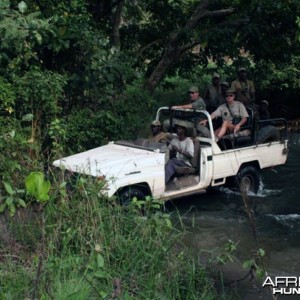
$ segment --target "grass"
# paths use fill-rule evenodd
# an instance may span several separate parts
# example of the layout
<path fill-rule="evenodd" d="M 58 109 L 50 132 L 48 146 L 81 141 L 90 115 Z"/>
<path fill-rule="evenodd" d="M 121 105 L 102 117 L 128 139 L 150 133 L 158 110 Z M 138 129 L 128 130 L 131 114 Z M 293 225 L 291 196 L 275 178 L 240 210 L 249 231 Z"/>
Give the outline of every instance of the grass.
<path fill-rule="evenodd" d="M 184 231 L 173 226 L 169 215 L 160 210 L 146 209 L 143 214 L 134 204 L 126 208 L 118 206 L 116 199 L 99 198 L 97 186 L 84 180 L 70 197 L 55 183 L 51 187 L 51 200 L 42 210 L 35 214 L 29 209 L 23 211 L 30 219 L 23 218 L 20 222 L 12 222 L 11 231 L 14 237 L 14 245 L 1 245 L 0 299 L 165 299 L 229 299 L 231 296 L 216 292 L 214 285 L 215 278 L 208 275 L 206 268 L 181 242 Z"/>

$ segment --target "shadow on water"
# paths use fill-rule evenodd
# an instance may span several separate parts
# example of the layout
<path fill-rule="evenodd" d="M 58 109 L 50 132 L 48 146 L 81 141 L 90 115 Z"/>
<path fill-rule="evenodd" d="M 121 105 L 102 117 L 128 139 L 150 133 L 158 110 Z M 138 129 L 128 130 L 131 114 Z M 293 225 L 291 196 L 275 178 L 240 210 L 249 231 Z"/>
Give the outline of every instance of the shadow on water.
<path fill-rule="evenodd" d="M 265 170 L 262 174 L 263 183 L 258 194 L 249 196 L 254 205 L 256 228 L 259 246 L 266 251 L 266 267 L 270 276 L 300 276 L 300 202 L 299 198 L 300 188 L 299 180 L 300 170 L 300 134 L 293 133 L 289 137 L 289 151 L 287 163 L 273 170 Z M 187 198 L 183 198 L 167 204 L 167 210 L 172 211 L 179 210 L 184 223 L 189 229 L 190 233 L 185 241 L 188 246 L 198 250 L 204 249 L 210 251 L 218 247 L 222 248 L 229 239 L 238 243 L 238 248 L 235 254 L 238 261 L 243 262 L 251 257 L 252 250 L 257 249 L 250 224 L 244 210 L 244 205 L 240 194 L 233 192 L 228 189 L 222 188 L 215 191 Z"/>

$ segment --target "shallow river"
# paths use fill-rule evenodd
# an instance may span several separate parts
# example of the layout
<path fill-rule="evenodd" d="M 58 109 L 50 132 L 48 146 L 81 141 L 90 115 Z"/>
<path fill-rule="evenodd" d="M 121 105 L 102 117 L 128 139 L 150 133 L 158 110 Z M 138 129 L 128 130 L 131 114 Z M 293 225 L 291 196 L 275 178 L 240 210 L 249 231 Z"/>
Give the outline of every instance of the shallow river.
<path fill-rule="evenodd" d="M 263 183 L 258 194 L 250 196 L 251 201 L 255 203 L 255 223 L 258 245 L 266 251 L 265 266 L 270 276 L 300 276 L 300 179 L 300 134 L 293 133 L 289 135 L 289 151 L 287 163 L 283 166 L 277 167 L 273 170 L 265 170 L 262 174 Z M 221 190 L 178 200 L 172 203 L 168 203 L 167 207 L 170 211 L 178 209 L 182 218 L 190 233 L 185 241 L 187 245 L 196 251 L 205 250 L 221 249 L 228 240 L 238 243 L 237 249 L 234 253 L 236 260 L 241 263 L 251 257 L 252 250 L 257 249 L 252 228 L 244 211 L 244 205 L 240 195 L 227 189 Z M 235 277 L 231 274 L 232 279 L 241 279 Z M 252 299 L 249 295 L 244 299 Z M 235 276 L 242 276 L 241 272 Z M 258 298 L 254 294 L 253 299 Z"/>

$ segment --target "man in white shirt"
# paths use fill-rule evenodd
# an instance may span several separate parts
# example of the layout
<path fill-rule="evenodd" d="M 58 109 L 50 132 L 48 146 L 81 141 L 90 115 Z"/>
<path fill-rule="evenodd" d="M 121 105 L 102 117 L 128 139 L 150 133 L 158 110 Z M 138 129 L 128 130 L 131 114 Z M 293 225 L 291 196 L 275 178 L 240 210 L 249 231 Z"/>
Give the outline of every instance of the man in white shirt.
<path fill-rule="evenodd" d="M 194 155 L 194 144 L 190 137 L 186 137 L 186 126 L 184 122 L 177 121 L 175 124 L 177 136 L 173 138 L 169 146 L 170 151 L 176 152 L 176 157 L 169 160 L 165 167 L 165 183 L 167 184 L 168 182 L 175 173 L 176 167 L 191 166 L 190 160 Z"/>

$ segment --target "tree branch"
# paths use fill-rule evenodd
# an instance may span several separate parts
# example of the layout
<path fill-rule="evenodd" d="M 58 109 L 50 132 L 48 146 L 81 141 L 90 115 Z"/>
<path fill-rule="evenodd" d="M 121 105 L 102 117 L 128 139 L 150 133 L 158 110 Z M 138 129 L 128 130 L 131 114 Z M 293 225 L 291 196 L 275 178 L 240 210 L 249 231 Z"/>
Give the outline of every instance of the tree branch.
<path fill-rule="evenodd" d="M 223 16 L 231 14 L 235 11 L 234 8 L 231 8 L 214 11 L 208 11 L 207 8 L 210 1 L 208 0 L 204 0 L 196 7 L 192 15 L 183 27 L 179 30 L 175 31 L 169 35 L 167 46 L 163 55 L 159 62 L 150 76 L 146 84 L 146 88 L 152 93 L 157 86 L 173 63 L 177 61 L 183 53 L 192 47 L 192 45 L 195 45 L 195 42 L 189 43 L 179 48 L 179 43 L 184 40 L 187 34 L 189 34 L 203 18 L 210 18 L 218 16 Z"/>

